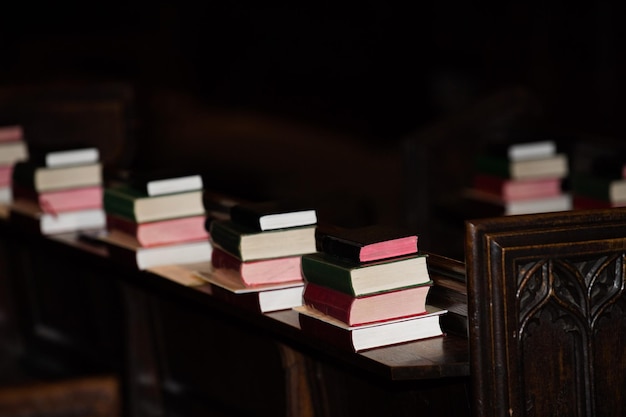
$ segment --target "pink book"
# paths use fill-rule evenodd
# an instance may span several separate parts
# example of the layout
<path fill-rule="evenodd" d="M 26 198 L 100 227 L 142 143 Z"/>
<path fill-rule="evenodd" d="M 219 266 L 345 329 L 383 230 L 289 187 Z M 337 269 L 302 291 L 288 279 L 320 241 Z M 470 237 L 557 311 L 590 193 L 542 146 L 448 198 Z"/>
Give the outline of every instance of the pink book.
<path fill-rule="evenodd" d="M 23 140 L 23 130 L 21 126 L 17 125 L 10 126 L 0 126 L 0 142 L 5 142 Z"/>
<path fill-rule="evenodd" d="M 202 215 L 170 219 L 161 221 L 138 223 L 133 220 L 120 217 L 107 213 L 107 228 L 111 230 L 115 229 L 130 235 L 134 236 L 142 247 L 149 247 L 202 240 L 208 240 L 209 236 L 205 228 L 205 223 L 206 217 Z"/>
<path fill-rule="evenodd" d="M 103 208 L 103 190 L 101 186 L 88 187 L 38 193 L 33 190 L 18 186 L 14 186 L 13 191 L 14 199 L 23 199 L 37 202 L 43 212 L 53 214 L 70 211 Z"/>
<path fill-rule="evenodd" d="M 528 180 L 512 180 L 484 174 L 477 174 L 473 180 L 473 189 L 498 197 L 504 201 L 508 201 L 556 196 L 562 193 L 561 178 L 547 178 Z"/>
<path fill-rule="evenodd" d="M 8 165 L 4 165 L 0 166 L 0 187 L 10 186 L 12 182 L 13 163 Z"/>
<path fill-rule="evenodd" d="M 274 258 L 255 261 L 242 261 L 233 255 L 228 253 L 219 247 L 215 246 L 212 252 L 212 266 L 217 269 L 227 269 L 235 271 L 245 286 L 249 287 L 261 285 L 282 283 L 286 282 L 303 281 L 301 269 L 301 256 L 294 256 Z"/>

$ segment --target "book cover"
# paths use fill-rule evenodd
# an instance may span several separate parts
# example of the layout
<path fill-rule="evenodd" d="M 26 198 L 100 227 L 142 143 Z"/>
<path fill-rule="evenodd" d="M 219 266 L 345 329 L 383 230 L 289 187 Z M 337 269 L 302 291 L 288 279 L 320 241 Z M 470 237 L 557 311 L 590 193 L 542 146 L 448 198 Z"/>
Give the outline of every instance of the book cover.
<path fill-rule="evenodd" d="M 261 232 L 241 225 L 229 220 L 217 220 L 210 223 L 209 235 L 214 244 L 243 261 L 248 261 L 299 255 L 316 252 L 315 233 L 316 226 L 305 226 L 265 231 Z"/>
<path fill-rule="evenodd" d="M 301 255 L 250 261 L 242 261 L 218 247 L 214 247 L 211 261 L 214 268 L 223 268 L 230 269 L 237 272 L 246 286 L 252 286 L 299 281 L 303 281 L 301 269 Z"/>
<path fill-rule="evenodd" d="M 90 187 L 73 188 L 55 191 L 40 192 L 17 185 L 13 186 L 13 195 L 15 200 L 22 199 L 35 202 L 44 213 L 54 214 L 71 211 L 90 209 L 103 209 L 103 187 L 99 185 Z"/>
<path fill-rule="evenodd" d="M 476 190 L 491 194 L 505 201 L 537 198 L 557 196 L 562 193 L 562 179 L 558 178 L 546 178 L 523 180 L 514 180 L 486 174 L 476 174 L 473 179 L 472 186 Z"/>
<path fill-rule="evenodd" d="M 310 282 L 342 292 L 356 297 L 424 284 L 431 281 L 426 261 L 428 256 L 419 254 L 363 263 L 357 263 L 334 257 L 324 253 L 318 252 L 302 256 L 302 270 L 305 281 Z"/>
<path fill-rule="evenodd" d="M 73 188 L 102 185 L 102 167 L 100 163 L 62 167 L 50 168 L 39 165 L 30 161 L 19 161 L 14 166 L 12 180 L 14 184 L 41 192 Z"/>
<path fill-rule="evenodd" d="M 142 247 L 136 239 L 132 236 L 117 230 L 110 230 L 98 237 L 100 241 L 108 245 L 110 255 L 113 259 L 141 270 L 164 265 L 195 263 L 209 261 L 211 257 L 212 247 L 208 240 L 203 240 L 150 247 Z"/>
<path fill-rule="evenodd" d="M 202 201 L 202 191 L 200 190 L 157 196 L 149 196 L 143 192 L 124 184 L 105 188 L 104 193 L 103 201 L 106 212 L 114 215 L 132 220 L 139 223 L 164 220 L 182 217 L 204 215 L 204 209 Z"/>
<path fill-rule="evenodd" d="M 134 236 L 142 247 L 148 247 L 173 244 L 200 240 L 210 238 L 204 226 L 206 220 L 204 215 L 184 217 L 151 222 L 138 223 L 132 220 L 107 213 L 107 225 L 109 229 L 116 229 L 128 234 Z"/>
<path fill-rule="evenodd" d="M 262 313 L 288 309 L 302 305 L 302 297 L 304 286 L 303 282 L 299 281 L 271 284 L 252 286 L 246 286 L 241 280 L 236 271 L 222 268 L 214 268 L 211 266 L 206 269 L 196 271 L 197 276 L 204 280 L 212 285 L 212 294 L 230 303 L 253 311 Z"/>
<path fill-rule="evenodd" d="M 354 296 L 309 282 L 305 287 L 303 298 L 304 304 L 324 314 L 332 317 L 349 325 L 354 326 L 420 315 L 426 313 L 426 299 L 431 286 L 430 282 L 419 286 L 358 297 Z"/>
<path fill-rule="evenodd" d="M 411 254 L 418 253 L 418 236 L 402 229 L 381 225 L 369 226 L 349 229 L 345 228 L 318 227 L 316 231 L 316 242 L 318 251 L 356 262 L 365 262 Z"/>
<path fill-rule="evenodd" d="M 296 202 L 286 201 L 271 201 L 267 202 L 256 202 L 240 203 L 231 207 L 230 212 L 230 217 L 232 221 L 258 231 L 264 231 L 294 227 L 313 225 L 317 223 L 317 214 L 315 209 Z"/>
<path fill-rule="evenodd" d="M 443 332 L 440 323 L 440 318 L 447 311 L 428 306 L 428 313 L 419 316 L 359 326 L 349 326 L 342 322 L 306 306 L 294 307 L 299 314 L 299 320 L 302 331 L 329 344 L 348 351 L 358 352 L 374 348 L 435 337 L 442 336 Z"/>

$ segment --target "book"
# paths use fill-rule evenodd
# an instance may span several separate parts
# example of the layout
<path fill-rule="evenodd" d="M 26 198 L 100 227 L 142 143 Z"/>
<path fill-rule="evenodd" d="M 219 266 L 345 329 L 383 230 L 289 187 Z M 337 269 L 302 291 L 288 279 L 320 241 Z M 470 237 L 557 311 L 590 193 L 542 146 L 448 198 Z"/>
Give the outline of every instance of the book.
<path fill-rule="evenodd" d="M 573 200 L 573 209 L 579 210 L 586 209 L 601 209 L 605 208 L 626 207 L 626 201 L 619 201 L 613 202 L 608 200 L 590 197 L 579 195 L 574 194 L 572 198 Z"/>
<path fill-rule="evenodd" d="M 506 201 L 492 194 L 472 189 L 465 189 L 464 196 L 468 201 L 472 212 L 480 213 L 480 217 L 486 217 L 506 215 L 513 215 L 539 213 L 571 210 L 573 206 L 572 194 L 563 192 L 557 196 L 517 200 L 512 200 Z"/>
<path fill-rule="evenodd" d="M 129 183 L 132 187 L 144 192 L 149 196 L 156 196 L 177 193 L 200 190 L 203 189 L 203 181 L 201 175 L 187 175 L 172 177 L 168 176 L 164 177 L 132 177 Z"/>
<path fill-rule="evenodd" d="M 372 225 L 358 228 L 318 227 L 316 231 L 316 243 L 318 251 L 356 262 L 364 262 L 417 253 L 418 249 L 418 235 L 391 226 L 377 225 Z"/>
<path fill-rule="evenodd" d="M 242 261 L 236 257 L 217 247 L 214 247 L 212 254 L 211 262 L 214 268 L 224 268 L 236 271 L 239 275 L 242 282 L 247 286 L 252 286 L 297 281 L 303 282 L 301 270 L 301 255 L 267 259 L 252 261 Z"/>
<path fill-rule="evenodd" d="M 398 289 L 410 287 L 431 282 L 426 262 L 427 256 L 418 254 L 362 263 L 349 261 L 320 252 L 302 255 L 302 271 L 305 281 L 334 289 L 356 297 Z"/>
<path fill-rule="evenodd" d="M 142 270 L 164 265 L 194 263 L 199 262 L 210 261 L 212 249 L 210 242 L 206 239 L 196 241 L 149 247 L 142 247 L 136 239 L 132 236 L 117 230 L 109 230 L 98 236 L 99 240 L 108 245 L 110 255 L 114 259 Z"/>
<path fill-rule="evenodd" d="M 35 202 L 44 213 L 57 214 L 63 212 L 90 209 L 103 209 L 103 187 L 100 185 L 88 187 L 73 188 L 53 191 L 40 192 L 17 185 L 13 187 L 13 198 L 17 200 L 22 199 Z"/>
<path fill-rule="evenodd" d="M 574 194 L 611 202 L 621 202 L 626 201 L 626 179 L 621 177 L 616 179 L 585 174 L 577 174 L 572 177 L 572 191 Z"/>
<path fill-rule="evenodd" d="M 11 164 L 28 159 L 29 155 L 28 149 L 26 143 L 23 141 L 0 141 L 0 165 L 4 165 Z"/>
<path fill-rule="evenodd" d="M 268 202 L 253 202 L 236 204 L 230 208 L 230 217 L 232 221 L 248 227 L 255 230 L 264 231 L 295 227 L 313 225 L 317 223 L 317 217 L 316 210 L 312 208 L 304 207 L 297 203 L 282 201 L 272 201 Z"/>
<path fill-rule="evenodd" d="M 149 196 L 144 192 L 124 184 L 105 188 L 103 200 L 105 210 L 109 213 L 114 215 L 132 220 L 138 223 L 157 221 L 190 216 L 204 215 L 204 209 L 202 201 L 202 190 L 191 191 L 157 196 Z"/>
<path fill-rule="evenodd" d="M 14 184 L 40 192 L 91 186 L 102 185 L 102 167 L 100 163 L 52 168 L 42 166 L 36 163 L 29 161 L 19 161 L 14 166 L 12 180 Z"/>
<path fill-rule="evenodd" d="M 590 163 L 589 174 L 593 176 L 614 179 L 621 179 L 626 178 L 626 158 L 621 155 L 612 155 L 610 156 L 602 156 L 594 158 Z"/>
<path fill-rule="evenodd" d="M 205 219 L 204 215 L 184 217 L 151 222 L 138 223 L 132 220 L 107 213 L 107 226 L 110 230 L 115 229 L 135 237 L 142 247 L 148 247 L 172 244 L 200 240 L 209 238 L 208 232 L 204 229 Z"/>
<path fill-rule="evenodd" d="M 435 307 L 443 309 L 448 312 L 441 317 L 440 323 L 444 332 L 458 335 L 464 337 L 468 337 L 468 322 L 467 289 L 465 265 L 463 262 L 442 256 L 438 255 L 430 254 L 429 259 L 429 267 L 430 273 L 433 283 L 427 296 L 426 303 Z"/>
<path fill-rule="evenodd" d="M 557 146 L 555 141 L 551 140 L 534 140 L 536 141 L 514 142 L 501 142 L 491 143 L 487 145 L 485 153 L 494 156 L 505 157 L 512 161 L 528 160 L 535 159 L 545 158 L 553 156 L 557 153 Z"/>
<path fill-rule="evenodd" d="M 562 179 L 558 178 L 546 178 L 522 180 L 514 180 L 486 174 L 478 174 L 474 176 L 472 183 L 472 187 L 476 190 L 491 194 L 495 197 L 505 201 L 549 197 L 557 196 L 562 193 Z"/>
<path fill-rule="evenodd" d="M 209 232 L 212 242 L 219 247 L 243 261 L 248 261 L 299 255 L 316 252 L 315 232 L 316 226 L 306 226 L 266 231 L 258 231 L 236 223 L 230 220 L 217 220 L 210 223 L 210 228 Z"/>
<path fill-rule="evenodd" d="M 7 142 L 22 141 L 24 138 L 24 134 L 23 129 L 21 125 L 6 125 L 4 126 L 0 126 L 0 142 Z"/>
<path fill-rule="evenodd" d="M 83 148 L 77 148 L 53 150 L 40 150 L 34 149 L 29 153 L 30 161 L 49 168 L 72 166 L 73 165 L 88 165 L 96 163 L 99 161 L 100 155 L 98 148 L 92 147 L 87 147 Z"/>
<path fill-rule="evenodd" d="M 85 230 L 101 229 L 106 226 L 106 217 L 103 209 L 92 209 L 69 211 L 55 214 L 45 213 L 40 209 L 39 205 L 33 202 L 25 200 L 17 200 L 12 202 L 10 207 L 11 213 L 11 221 L 21 225 L 29 229 L 46 235 L 73 232 Z"/>
<path fill-rule="evenodd" d="M 12 188 L 13 187 L 9 186 L 5 185 L 6 186 L 0 186 L 0 205 L 7 205 L 11 203 L 13 199 Z M 4 208 L 6 207 L 0 207 L 0 211 L 1 209 L 4 215 L 8 211 Z"/>
<path fill-rule="evenodd" d="M 247 286 L 241 282 L 240 278 L 235 270 L 220 268 L 214 268 L 211 266 L 206 269 L 196 271 L 196 275 L 207 282 L 211 284 L 212 294 L 221 299 L 233 304 L 252 311 L 264 313 L 269 312 L 288 309 L 302 305 L 302 297 L 304 286 L 303 282 L 296 281 L 281 283 L 252 286 Z"/>
<path fill-rule="evenodd" d="M 303 297 L 304 304 L 324 314 L 335 318 L 351 326 L 354 326 L 425 314 L 426 310 L 426 298 L 430 289 L 431 282 L 414 287 L 357 297 L 326 287 L 309 282 L 305 287 Z"/>
<path fill-rule="evenodd" d="M 302 331 L 324 342 L 342 349 L 358 352 L 374 348 L 435 337 L 442 336 L 443 332 L 440 323 L 440 317 L 447 312 L 429 306 L 423 315 L 357 326 L 349 326 L 341 321 L 328 316 L 306 306 L 293 307 L 299 314 L 299 321 Z"/>
<path fill-rule="evenodd" d="M 557 154 L 553 156 L 539 159 L 510 160 L 506 157 L 486 154 L 477 155 L 475 166 L 477 172 L 493 175 L 505 178 L 521 180 L 526 179 L 551 178 L 564 178 L 569 174 L 568 158 L 566 154 Z"/>
<path fill-rule="evenodd" d="M 13 164 L 6 164 L 4 165 L 0 165 L 0 186 L 9 186 L 12 184 L 12 180 Z"/>

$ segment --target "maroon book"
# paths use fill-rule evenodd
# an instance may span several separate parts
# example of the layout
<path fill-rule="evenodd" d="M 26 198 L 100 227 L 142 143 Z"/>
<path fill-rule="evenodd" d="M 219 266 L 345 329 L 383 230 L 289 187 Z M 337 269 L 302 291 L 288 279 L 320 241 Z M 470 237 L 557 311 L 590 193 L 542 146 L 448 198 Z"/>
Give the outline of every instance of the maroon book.
<path fill-rule="evenodd" d="M 292 256 L 252 261 L 243 261 L 216 246 L 213 248 L 212 257 L 212 264 L 214 268 L 225 268 L 237 271 L 245 285 L 250 286 L 297 281 L 302 281 L 303 279 L 301 268 L 301 256 Z"/>

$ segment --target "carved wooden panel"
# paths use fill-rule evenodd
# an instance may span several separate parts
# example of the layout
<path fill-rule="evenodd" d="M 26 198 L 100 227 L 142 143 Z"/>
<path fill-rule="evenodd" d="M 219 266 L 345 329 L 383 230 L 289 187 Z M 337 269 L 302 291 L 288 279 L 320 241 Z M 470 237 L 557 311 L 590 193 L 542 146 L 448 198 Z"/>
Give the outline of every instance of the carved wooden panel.
<path fill-rule="evenodd" d="M 626 264 L 626 212 L 622 209 L 506 217 L 468 222 L 466 239 L 469 295 L 471 364 L 474 386 L 476 416 L 581 416 L 626 415 L 626 398 L 621 392 L 626 382 L 626 302 L 625 294 Z"/>

